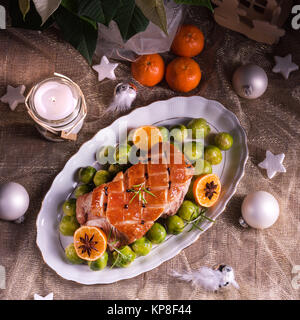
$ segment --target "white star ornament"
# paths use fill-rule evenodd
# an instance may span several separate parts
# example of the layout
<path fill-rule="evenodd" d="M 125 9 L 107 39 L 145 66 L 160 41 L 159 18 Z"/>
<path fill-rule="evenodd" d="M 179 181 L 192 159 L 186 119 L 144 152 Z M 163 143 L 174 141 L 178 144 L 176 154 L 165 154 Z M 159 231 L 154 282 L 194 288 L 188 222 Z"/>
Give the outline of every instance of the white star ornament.
<path fill-rule="evenodd" d="M 50 292 L 47 296 L 43 297 L 37 294 L 34 294 L 34 300 L 53 300 L 53 291 L 51 294 Z"/>
<path fill-rule="evenodd" d="M 98 81 L 101 81 L 106 78 L 113 80 L 117 79 L 116 78 L 114 71 L 118 65 L 118 63 L 110 63 L 107 57 L 105 56 L 103 56 L 101 60 L 100 64 L 92 66 L 92 67 L 98 74 Z"/>
<path fill-rule="evenodd" d="M 269 179 L 272 179 L 278 171 L 279 172 L 286 172 L 286 170 L 282 163 L 285 157 L 285 154 L 282 153 L 282 154 L 275 155 L 270 152 L 271 151 L 266 151 L 266 159 L 262 162 L 257 165 L 262 168 L 267 170 L 267 175 Z"/>
<path fill-rule="evenodd" d="M 299 66 L 296 64 L 292 62 L 292 55 L 290 54 L 286 55 L 288 56 L 282 57 L 276 56 L 274 57 L 276 64 L 272 70 L 275 73 L 281 73 L 285 79 L 288 79 L 291 72 L 296 71 L 299 69 Z"/>
<path fill-rule="evenodd" d="M 0 101 L 4 103 L 8 103 L 11 110 L 14 111 L 19 103 L 24 103 L 25 99 L 24 95 L 23 94 L 25 91 L 26 87 L 23 85 L 21 85 L 17 87 L 16 88 L 9 85 L 8 84 L 6 94 L 0 98 Z"/>

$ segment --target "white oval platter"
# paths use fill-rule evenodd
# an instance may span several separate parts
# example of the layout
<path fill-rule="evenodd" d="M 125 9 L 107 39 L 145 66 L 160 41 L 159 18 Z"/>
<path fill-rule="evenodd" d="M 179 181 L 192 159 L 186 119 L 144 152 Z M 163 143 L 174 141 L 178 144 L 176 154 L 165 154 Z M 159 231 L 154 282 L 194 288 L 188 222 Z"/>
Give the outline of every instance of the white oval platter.
<path fill-rule="evenodd" d="M 211 126 L 212 132 L 230 132 L 234 140 L 233 146 L 229 151 L 223 152 L 223 159 L 221 164 L 213 167 L 213 172 L 219 174 L 222 185 L 222 190 L 220 198 L 216 205 L 205 214 L 215 220 L 224 210 L 228 202 L 235 192 L 239 182 L 243 175 L 248 155 L 247 140 L 246 135 L 236 116 L 219 102 L 196 96 L 190 97 L 176 97 L 168 100 L 155 102 L 147 106 L 136 109 L 129 114 L 119 118 L 108 127 L 101 130 L 90 140 L 83 144 L 75 155 L 70 158 L 63 169 L 55 178 L 43 201 L 37 220 L 37 244 L 42 254 L 44 261 L 63 278 L 87 285 L 112 283 L 124 279 L 132 278 L 142 273 L 153 269 L 175 256 L 182 250 L 196 241 L 202 233 L 213 225 L 208 221 L 201 225 L 202 231 L 195 229 L 188 233 L 189 227 L 184 229 L 188 229 L 177 236 L 168 236 L 163 243 L 153 247 L 152 251 L 146 257 L 138 257 L 128 268 L 107 268 L 98 272 L 91 271 L 87 265 L 72 265 L 67 262 L 64 256 L 64 248 L 68 242 L 72 242 L 72 237 L 60 237 L 58 227 L 62 211 L 61 208 L 63 203 L 72 193 L 77 184 L 76 175 L 78 168 L 94 164 L 97 150 L 104 145 L 113 145 L 117 142 L 111 133 L 115 132 L 118 136 L 122 131 L 122 123 L 127 122 L 129 129 L 144 125 L 170 125 L 187 122 L 192 118 L 205 118 Z"/>

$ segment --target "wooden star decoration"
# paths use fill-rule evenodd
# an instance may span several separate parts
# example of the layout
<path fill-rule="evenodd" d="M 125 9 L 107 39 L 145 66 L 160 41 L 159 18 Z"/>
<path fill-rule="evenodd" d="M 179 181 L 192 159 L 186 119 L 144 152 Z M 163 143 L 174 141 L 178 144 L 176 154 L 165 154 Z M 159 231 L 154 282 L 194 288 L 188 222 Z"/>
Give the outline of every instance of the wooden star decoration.
<path fill-rule="evenodd" d="M 276 56 L 274 57 L 276 64 L 272 70 L 275 73 L 281 73 L 285 79 L 288 79 L 291 72 L 296 71 L 299 69 L 299 66 L 296 64 L 292 62 L 292 55 L 290 54 L 286 55 L 288 56 L 282 57 Z"/>
<path fill-rule="evenodd" d="M 14 111 L 19 103 L 24 103 L 25 99 L 25 98 L 23 94 L 25 91 L 26 87 L 23 85 L 21 85 L 17 87 L 16 88 L 9 85 L 7 87 L 7 93 L 3 96 L 0 99 L 0 101 L 4 103 L 8 103 L 11 110 Z"/>
<path fill-rule="evenodd" d="M 278 171 L 279 172 L 286 172 L 286 170 L 282 163 L 285 157 L 285 154 L 282 153 L 282 154 L 275 155 L 271 152 L 267 150 L 266 153 L 266 159 L 262 162 L 257 165 L 262 168 L 267 170 L 267 175 L 269 179 L 272 179 Z"/>
<path fill-rule="evenodd" d="M 105 56 L 103 56 L 101 60 L 100 64 L 92 66 L 92 67 L 98 74 L 98 81 L 101 81 L 105 79 L 106 78 L 113 80 L 117 79 L 116 78 L 114 71 L 118 65 L 118 63 L 110 63 L 107 57 Z"/>

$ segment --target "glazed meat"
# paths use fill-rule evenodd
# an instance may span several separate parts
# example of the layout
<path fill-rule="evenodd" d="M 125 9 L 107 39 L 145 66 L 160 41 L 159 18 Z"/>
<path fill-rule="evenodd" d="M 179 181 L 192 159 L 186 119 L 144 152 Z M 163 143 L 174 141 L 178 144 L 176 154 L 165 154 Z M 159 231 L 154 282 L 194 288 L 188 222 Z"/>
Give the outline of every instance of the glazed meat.
<path fill-rule="evenodd" d="M 158 218 L 164 218 L 177 212 L 188 190 L 194 171 L 193 166 L 187 161 L 182 153 L 171 144 L 164 143 L 160 145 L 159 151 L 145 161 L 142 160 L 138 163 L 130 167 L 125 173 L 121 172 L 117 174 L 113 181 L 102 185 L 94 189 L 91 193 L 80 196 L 77 200 L 76 213 L 78 222 L 82 225 L 98 226 L 106 233 L 109 238 L 109 243 L 113 242 L 117 246 L 131 243 L 144 235 Z"/>

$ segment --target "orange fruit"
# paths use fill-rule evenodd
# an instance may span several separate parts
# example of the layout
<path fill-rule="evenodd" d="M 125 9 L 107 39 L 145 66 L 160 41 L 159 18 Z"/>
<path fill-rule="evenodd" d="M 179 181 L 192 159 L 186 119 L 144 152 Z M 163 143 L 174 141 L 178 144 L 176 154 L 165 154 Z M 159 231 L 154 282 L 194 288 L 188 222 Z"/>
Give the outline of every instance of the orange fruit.
<path fill-rule="evenodd" d="M 166 80 L 171 89 L 181 92 L 188 92 L 192 90 L 197 87 L 200 81 L 202 76 L 199 64 L 191 58 L 183 57 L 178 57 L 171 61 L 168 65 L 166 71 Z"/>
<path fill-rule="evenodd" d="M 197 178 L 194 183 L 193 188 L 193 192 L 195 200 L 197 201 L 200 206 L 205 207 L 210 207 L 214 205 L 217 201 L 219 197 L 221 190 L 221 184 L 219 178 L 216 174 L 205 174 L 207 175 L 202 175 Z"/>
<path fill-rule="evenodd" d="M 105 253 L 107 246 L 107 239 L 106 235 L 100 228 L 91 226 L 83 226 L 75 231 L 74 236 L 74 245 L 77 255 L 82 259 L 90 261 L 94 261 L 101 257 Z"/>
<path fill-rule="evenodd" d="M 146 126 L 142 126 L 134 130 L 131 137 L 130 138 L 134 144 L 138 149 L 147 150 L 151 150 L 152 146 L 163 141 L 163 138 L 161 132 L 158 127 L 147 125 Z"/>
<path fill-rule="evenodd" d="M 159 54 L 146 54 L 148 55 L 143 55 L 138 58 L 131 64 L 131 68 L 132 76 L 141 84 L 145 86 L 153 86 L 159 83 L 163 78 L 164 74 L 165 66 L 164 62 L 162 58 Z"/>
<path fill-rule="evenodd" d="M 193 57 L 199 54 L 203 50 L 204 46 L 204 36 L 200 29 L 193 25 L 186 25 L 181 26 L 176 34 L 172 44 L 171 49 L 176 55 L 184 57 Z"/>

